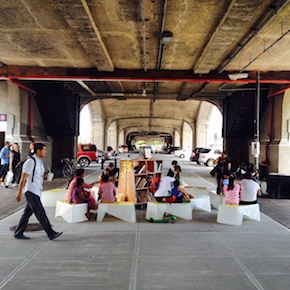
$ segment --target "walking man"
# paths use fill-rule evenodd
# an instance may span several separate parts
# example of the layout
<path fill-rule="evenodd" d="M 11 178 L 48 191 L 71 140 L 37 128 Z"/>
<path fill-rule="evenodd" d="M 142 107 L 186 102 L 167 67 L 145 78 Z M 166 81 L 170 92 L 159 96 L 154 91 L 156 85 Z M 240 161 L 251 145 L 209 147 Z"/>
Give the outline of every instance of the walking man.
<path fill-rule="evenodd" d="M 43 185 L 43 179 L 45 168 L 44 170 L 43 159 L 47 155 L 47 150 L 44 144 L 40 143 L 35 143 L 34 150 L 34 157 L 26 160 L 23 166 L 22 174 L 16 199 L 19 203 L 22 197 L 22 193 L 24 193 L 27 201 L 27 205 L 16 229 L 14 234 L 15 238 L 20 239 L 30 239 L 23 234 L 27 226 L 30 216 L 34 213 L 40 223 L 47 234 L 50 240 L 52 240 L 60 236 L 63 232 L 55 232 L 52 228 L 45 211 L 41 202 L 41 197 Z"/>
<path fill-rule="evenodd" d="M 1 161 L 0 178 L 2 179 L 1 186 L 5 186 L 4 181 L 8 171 L 9 167 L 10 145 L 11 145 L 9 141 L 6 141 L 5 144 L 5 146 L 1 149 L 0 154 Z"/>

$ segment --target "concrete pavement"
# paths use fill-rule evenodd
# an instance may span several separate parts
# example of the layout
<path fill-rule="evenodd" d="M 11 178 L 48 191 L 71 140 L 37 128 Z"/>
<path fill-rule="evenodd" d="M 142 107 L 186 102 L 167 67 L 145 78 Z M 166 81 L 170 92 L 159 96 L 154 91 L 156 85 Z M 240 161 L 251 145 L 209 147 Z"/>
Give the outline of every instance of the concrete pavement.
<path fill-rule="evenodd" d="M 127 289 L 278 289 L 289 289 L 290 281 L 289 271 L 290 267 L 290 233 L 288 229 L 261 212 L 261 221 L 244 220 L 242 226 L 230 226 L 216 223 L 217 211 L 207 212 L 194 211 L 192 222 L 177 218 L 176 224 L 153 224 L 145 220 L 145 210 L 137 210 L 137 224 L 130 224 L 111 217 L 107 218 L 101 223 L 90 221 L 74 224 L 68 224 L 61 218 L 54 218 L 55 207 L 48 207 L 46 211 L 55 230 L 65 232 L 57 239 L 51 242 L 43 231 L 27 232 L 31 239 L 23 241 L 14 239 L 10 227 L 17 224 L 23 211 L 18 211 L 0 221 L 0 289 L 10 290 L 21 289 Z M 197 186 L 215 186 L 213 182 L 183 165 L 183 175 L 187 183 Z M 170 159 L 166 159 L 164 169 L 169 168 Z M 32 217 L 29 223 L 33 223 L 37 220 Z"/>

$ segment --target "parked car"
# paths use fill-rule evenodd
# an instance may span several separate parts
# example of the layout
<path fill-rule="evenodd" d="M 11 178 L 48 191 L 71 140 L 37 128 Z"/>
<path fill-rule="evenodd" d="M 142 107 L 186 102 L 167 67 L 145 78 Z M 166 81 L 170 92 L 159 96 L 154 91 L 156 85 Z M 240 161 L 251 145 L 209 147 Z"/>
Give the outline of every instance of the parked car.
<path fill-rule="evenodd" d="M 178 146 L 171 146 L 173 147 L 168 147 L 167 152 L 168 154 L 172 154 L 175 152 L 173 151 L 180 150 L 182 149 Z"/>
<path fill-rule="evenodd" d="M 214 165 L 213 162 L 213 161 L 221 155 L 222 151 L 222 149 L 218 148 L 202 148 L 199 152 L 199 157 L 198 161 L 202 164 L 204 164 L 211 167 Z"/>
<path fill-rule="evenodd" d="M 200 164 L 198 160 L 199 158 L 199 153 L 201 149 L 203 149 L 202 147 L 199 147 L 195 148 L 192 152 L 190 159 L 190 161 L 197 162 L 195 163 Z"/>
<path fill-rule="evenodd" d="M 113 156 L 117 156 L 118 155 L 118 151 L 113 149 L 111 146 L 107 146 L 107 152 L 108 152 Z"/>
<path fill-rule="evenodd" d="M 78 164 L 82 167 L 87 167 L 93 161 L 97 161 L 98 159 L 98 155 L 97 148 L 95 144 L 78 144 L 77 160 Z"/>
<path fill-rule="evenodd" d="M 184 151 L 186 150 L 180 149 L 182 150 L 175 150 L 174 153 L 175 156 L 178 157 L 182 159 L 184 159 L 187 154 L 188 157 L 188 152 Z"/>
<path fill-rule="evenodd" d="M 110 152 L 106 151 L 98 150 L 98 158 L 97 162 L 100 163 L 102 162 L 102 159 L 106 160 L 104 161 L 112 159 L 112 154 Z"/>
<path fill-rule="evenodd" d="M 128 148 L 127 145 L 123 144 L 119 146 L 118 149 L 119 153 L 124 153 L 128 152 Z"/>

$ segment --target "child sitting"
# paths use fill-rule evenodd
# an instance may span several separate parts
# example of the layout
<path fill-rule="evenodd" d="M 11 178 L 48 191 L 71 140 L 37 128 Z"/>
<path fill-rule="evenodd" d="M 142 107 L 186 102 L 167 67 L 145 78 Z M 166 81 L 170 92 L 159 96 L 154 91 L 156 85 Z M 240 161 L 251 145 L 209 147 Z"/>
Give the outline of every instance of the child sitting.
<path fill-rule="evenodd" d="M 169 197 L 163 198 L 162 201 L 169 203 L 182 203 L 184 199 L 188 200 L 186 199 L 194 198 L 194 196 L 188 193 L 182 188 L 180 186 L 180 182 L 177 180 L 176 179 L 173 183 L 174 186 L 172 190 L 172 195 Z"/>
<path fill-rule="evenodd" d="M 235 178 L 235 176 L 232 172 L 229 176 L 229 184 L 224 186 L 223 189 L 223 193 L 221 193 L 225 196 L 225 200 L 226 204 L 233 205 L 238 205 L 239 203 L 239 199 L 240 185 L 238 184 L 234 184 Z"/>
<path fill-rule="evenodd" d="M 75 203 L 87 203 L 88 205 L 87 213 L 85 214 L 88 219 L 90 220 L 90 210 L 96 210 L 97 208 L 96 203 L 94 197 L 89 193 L 91 192 L 86 191 L 83 186 L 84 184 L 84 179 L 80 177 L 79 176 L 76 180 L 76 187 L 73 192 L 72 198 L 72 202 Z"/>
<path fill-rule="evenodd" d="M 116 188 L 114 183 L 110 181 L 109 182 L 109 177 L 108 175 L 105 175 L 101 178 L 103 178 L 103 185 L 102 183 L 99 189 L 99 198 L 101 201 L 102 202 L 115 202 L 116 200 L 115 196 L 116 194 Z"/>

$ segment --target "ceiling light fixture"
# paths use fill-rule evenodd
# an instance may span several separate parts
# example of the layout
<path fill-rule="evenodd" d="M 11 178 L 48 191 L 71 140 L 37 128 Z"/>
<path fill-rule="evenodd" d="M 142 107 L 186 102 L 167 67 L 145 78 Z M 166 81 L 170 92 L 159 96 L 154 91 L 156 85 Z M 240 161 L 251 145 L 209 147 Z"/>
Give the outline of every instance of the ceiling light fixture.
<path fill-rule="evenodd" d="M 248 78 L 249 74 L 247 73 L 235 73 L 231 74 L 228 74 L 229 79 L 232 80 L 244 79 Z"/>
<path fill-rule="evenodd" d="M 162 44 L 170 44 L 172 41 L 173 33 L 169 31 L 163 31 L 162 36 Z"/>

